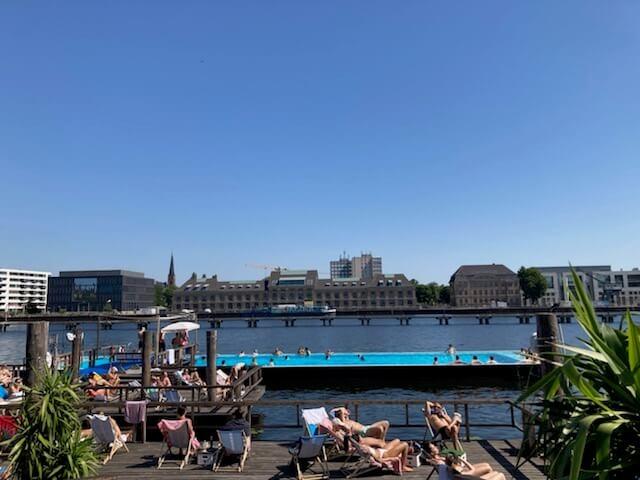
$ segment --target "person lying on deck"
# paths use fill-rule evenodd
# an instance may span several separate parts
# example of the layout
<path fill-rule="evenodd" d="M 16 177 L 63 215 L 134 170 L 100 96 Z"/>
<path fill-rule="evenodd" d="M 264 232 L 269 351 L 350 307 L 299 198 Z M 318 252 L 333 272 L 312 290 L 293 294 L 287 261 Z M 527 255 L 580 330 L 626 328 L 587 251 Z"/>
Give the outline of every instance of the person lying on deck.
<path fill-rule="evenodd" d="M 484 462 L 482 463 L 472 464 L 461 458 L 456 460 L 451 456 L 443 456 L 440 450 L 434 442 L 427 442 L 425 445 L 425 455 L 428 461 L 438 468 L 439 476 L 446 478 L 454 478 L 453 475 L 458 474 L 463 476 L 464 480 L 469 480 L 469 478 L 476 478 L 486 480 L 504 480 L 505 478 L 503 474 L 499 472 L 495 472 L 489 464 Z"/>
<path fill-rule="evenodd" d="M 410 453 L 410 447 L 408 443 L 397 439 L 387 442 L 383 440 L 372 438 L 364 438 L 360 437 L 359 442 L 363 447 L 367 448 L 374 458 L 382 463 L 386 459 L 394 458 L 400 456 L 401 460 L 401 467 L 403 472 L 409 472 L 413 471 L 413 468 L 409 467 L 407 461 L 408 454 Z"/>
<path fill-rule="evenodd" d="M 384 440 L 390 425 L 388 421 L 384 420 L 376 422 L 370 425 L 364 425 L 351 419 L 349 410 L 344 407 L 339 407 L 334 409 L 329 413 L 333 415 L 333 422 L 335 429 L 342 430 L 350 434 L 355 433 L 362 437 L 370 437 Z"/>
<path fill-rule="evenodd" d="M 107 397 L 106 396 L 106 390 L 98 385 L 97 381 L 94 376 L 90 376 L 88 380 L 88 386 L 85 391 L 87 396 L 92 400 L 101 401 L 105 401 Z"/>
<path fill-rule="evenodd" d="M 114 366 L 112 366 L 106 376 L 106 379 L 110 386 L 117 386 L 120 382 L 120 378 L 118 372 L 118 368 Z"/>
<path fill-rule="evenodd" d="M 425 404 L 424 410 L 425 420 L 430 423 L 431 428 L 435 431 L 436 435 L 440 434 L 444 440 L 452 440 L 456 449 L 463 450 L 459 438 L 459 434 L 461 423 L 461 417 L 459 413 L 455 412 L 452 418 L 448 415 L 440 403 L 427 401 Z"/>

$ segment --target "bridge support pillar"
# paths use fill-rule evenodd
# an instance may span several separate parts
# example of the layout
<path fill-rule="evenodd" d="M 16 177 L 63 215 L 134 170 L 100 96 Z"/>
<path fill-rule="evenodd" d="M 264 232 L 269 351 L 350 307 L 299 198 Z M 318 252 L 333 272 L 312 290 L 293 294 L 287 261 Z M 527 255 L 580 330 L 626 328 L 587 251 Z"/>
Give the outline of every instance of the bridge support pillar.
<path fill-rule="evenodd" d="M 332 326 L 332 319 L 330 318 L 323 318 L 322 320 L 323 326 Z"/>
<path fill-rule="evenodd" d="M 491 322 L 490 321 L 491 316 L 480 315 L 476 317 L 479 321 L 479 322 L 480 325 L 485 324 L 487 325 Z"/>
<path fill-rule="evenodd" d="M 221 328 L 222 324 L 222 321 L 223 320 L 214 318 L 210 322 L 210 327 L 216 329 Z"/>
<path fill-rule="evenodd" d="M 361 317 L 363 318 L 360 318 L 361 324 L 363 326 L 368 325 L 366 326 L 370 325 L 370 319 L 365 317 Z"/>

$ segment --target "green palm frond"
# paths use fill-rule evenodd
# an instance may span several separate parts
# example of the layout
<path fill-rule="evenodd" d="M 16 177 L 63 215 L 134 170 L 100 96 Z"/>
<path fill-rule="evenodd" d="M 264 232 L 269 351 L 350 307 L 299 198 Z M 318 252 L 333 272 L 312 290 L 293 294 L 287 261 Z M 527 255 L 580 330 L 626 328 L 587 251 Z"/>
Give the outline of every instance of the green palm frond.
<path fill-rule="evenodd" d="M 532 452 L 542 452 L 547 462 L 549 478 L 560 480 L 634 480 L 640 478 L 640 329 L 635 325 L 629 311 L 624 316 L 625 330 L 599 323 L 592 303 L 576 272 L 571 270 L 575 288 L 570 295 L 576 319 L 587 335 L 583 347 L 563 345 L 558 346 L 571 356 L 566 356 L 562 365 L 547 374 L 522 394 L 519 401 L 528 400 L 539 407 L 534 414 L 534 423 L 537 429 L 537 444 Z"/>

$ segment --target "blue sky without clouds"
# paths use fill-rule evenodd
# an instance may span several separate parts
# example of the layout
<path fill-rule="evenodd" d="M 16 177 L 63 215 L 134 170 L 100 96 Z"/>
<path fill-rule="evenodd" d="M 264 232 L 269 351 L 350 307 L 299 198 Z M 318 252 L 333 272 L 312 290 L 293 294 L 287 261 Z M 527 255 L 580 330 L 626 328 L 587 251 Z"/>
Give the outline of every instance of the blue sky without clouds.
<path fill-rule="evenodd" d="M 172 249 L 180 281 L 194 271 L 233 279 L 256 278 L 263 272 L 245 267 L 248 262 L 327 270 L 329 260 L 344 250 L 355 255 L 363 249 L 383 256 L 385 270 L 424 280 L 446 281 L 459 264 L 500 262 L 515 268 L 524 265 L 611 263 L 615 268 L 639 266 L 640 236 L 640 3 L 633 1 L 334 1 L 174 2 L 1 2 L 0 11 L 0 162 L 2 212 L 0 226 L 0 265 L 51 270 L 125 267 L 164 279 Z"/>

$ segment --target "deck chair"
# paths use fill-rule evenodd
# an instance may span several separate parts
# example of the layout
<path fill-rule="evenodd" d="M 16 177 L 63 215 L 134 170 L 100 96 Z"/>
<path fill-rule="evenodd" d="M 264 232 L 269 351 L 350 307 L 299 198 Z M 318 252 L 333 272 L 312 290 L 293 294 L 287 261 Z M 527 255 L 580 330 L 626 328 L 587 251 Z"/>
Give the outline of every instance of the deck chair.
<path fill-rule="evenodd" d="M 238 459 L 238 464 L 237 471 L 242 472 L 250 450 L 250 440 L 243 430 L 218 430 L 219 445 L 213 462 L 212 469 L 215 472 L 219 471 L 223 460 L 230 456 Z"/>
<path fill-rule="evenodd" d="M 185 419 L 181 420 L 169 420 L 163 419 L 158 423 L 158 427 L 163 435 L 163 440 L 161 454 L 158 459 L 157 468 L 161 469 L 166 460 L 166 456 L 171 454 L 172 448 L 179 448 L 184 454 L 177 467 L 172 467 L 182 470 L 189 462 L 192 451 L 195 438 L 195 434 L 189 427 L 189 421 Z"/>
<path fill-rule="evenodd" d="M 121 448 L 124 448 L 127 453 L 129 452 L 125 442 L 126 438 L 119 437 L 116 432 L 109 416 L 97 414 L 95 415 L 89 415 L 88 417 L 93 434 L 93 438 L 96 443 L 104 448 L 108 453 L 102 464 L 105 464 L 112 459 L 113 455 Z"/>
<path fill-rule="evenodd" d="M 336 433 L 331 422 L 329 415 L 324 407 L 310 409 L 301 409 L 301 415 L 303 419 L 303 436 L 327 435 L 326 439 L 324 443 L 323 448 L 327 457 L 334 457 L 342 455 L 339 449 L 343 446 L 344 436 Z"/>
<path fill-rule="evenodd" d="M 428 413 L 425 408 L 421 409 L 423 414 L 426 425 L 423 440 L 423 442 L 429 440 L 433 442 L 437 442 L 444 445 L 446 439 L 443 437 L 442 432 L 435 433 L 429 421 L 427 414 Z M 447 415 L 448 414 L 444 405 L 441 410 Z"/>
<path fill-rule="evenodd" d="M 348 437 L 348 441 L 353 449 L 352 455 L 346 460 L 340 469 L 347 479 L 358 477 L 376 471 L 383 471 L 387 470 L 400 475 L 402 474 L 402 470 L 401 457 L 386 458 L 382 461 L 377 460 L 373 455 L 370 448 L 362 445 L 356 441 L 353 437 Z M 354 457 L 358 457 L 355 462 L 350 462 Z"/>
<path fill-rule="evenodd" d="M 173 389 L 165 389 L 162 394 L 163 399 L 165 402 L 174 403 L 180 403 L 184 401 L 183 397 L 181 396 L 177 390 Z"/>
<path fill-rule="evenodd" d="M 291 462 L 296 468 L 297 480 L 323 480 L 329 478 L 329 472 L 326 455 L 324 451 L 324 443 L 327 438 L 325 434 L 315 436 L 301 436 L 295 446 L 289 449 L 289 453 L 293 456 Z M 315 470 L 314 467 L 319 467 L 320 471 Z M 310 472 L 310 474 L 305 475 L 306 472 Z"/>

